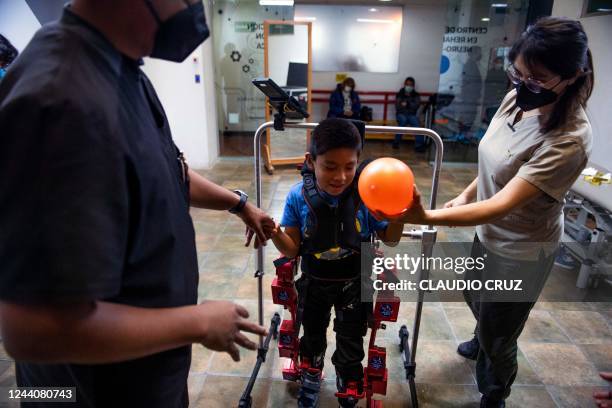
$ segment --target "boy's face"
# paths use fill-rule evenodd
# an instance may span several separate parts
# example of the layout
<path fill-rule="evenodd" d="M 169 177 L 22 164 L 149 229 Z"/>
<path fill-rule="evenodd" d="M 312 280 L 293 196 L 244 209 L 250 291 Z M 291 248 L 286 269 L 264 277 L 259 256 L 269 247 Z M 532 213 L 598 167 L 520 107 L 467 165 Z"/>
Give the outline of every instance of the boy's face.
<path fill-rule="evenodd" d="M 354 178 L 356 170 L 358 158 L 358 153 L 355 149 L 349 148 L 339 148 L 330 150 L 323 154 L 318 155 L 314 161 L 310 154 L 306 153 L 307 162 L 314 171 L 319 188 L 331 195 L 339 195 L 351 184 Z"/>

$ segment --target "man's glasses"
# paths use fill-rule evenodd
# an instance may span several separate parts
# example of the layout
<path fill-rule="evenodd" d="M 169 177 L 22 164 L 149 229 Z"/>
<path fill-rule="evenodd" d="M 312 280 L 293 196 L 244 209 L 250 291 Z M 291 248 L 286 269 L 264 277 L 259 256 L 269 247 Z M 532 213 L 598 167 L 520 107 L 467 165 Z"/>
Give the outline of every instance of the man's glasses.
<path fill-rule="evenodd" d="M 545 83 L 538 80 L 530 77 L 523 79 L 523 78 L 511 63 L 506 70 L 508 76 L 510 80 L 515 86 L 521 84 L 519 83 L 524 83 L 527 88 L 532 92 L 537 94 L 546 88 Z"/>

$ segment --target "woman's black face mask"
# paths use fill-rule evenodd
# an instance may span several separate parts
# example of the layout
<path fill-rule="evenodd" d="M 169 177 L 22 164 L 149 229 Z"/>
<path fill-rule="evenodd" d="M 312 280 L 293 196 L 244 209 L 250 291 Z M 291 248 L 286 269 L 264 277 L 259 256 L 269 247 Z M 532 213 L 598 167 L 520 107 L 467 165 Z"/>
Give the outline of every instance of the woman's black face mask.
<path fill-rule="evenodd" d="M 555 102 L 558 96 L 555 92 L 549 89 L 544 88 L 543 87 L 539 93 L 535 93 L 528 89 L 524 82 L 522 81 L 514 86 L 517 91 L 516 105 L 523 111 L 528 111 Z M 559 82 L 555 87 L 560 83 Z"/>
<path fill-rule="evenodd" d="M 161 20 L 152 3 L 151 0 L 145 0 L 145 2 L 158 24 L 158 28 L 151 57 L 177 62 L 182 62 L 203 42 L 209 37 L 209 31 L 206 22 L 203 2 L 199 1 L 191 4 L 186 0 L 183 1 L 188 5 L 186 9 L 180 11 L 165 21 Z"/>

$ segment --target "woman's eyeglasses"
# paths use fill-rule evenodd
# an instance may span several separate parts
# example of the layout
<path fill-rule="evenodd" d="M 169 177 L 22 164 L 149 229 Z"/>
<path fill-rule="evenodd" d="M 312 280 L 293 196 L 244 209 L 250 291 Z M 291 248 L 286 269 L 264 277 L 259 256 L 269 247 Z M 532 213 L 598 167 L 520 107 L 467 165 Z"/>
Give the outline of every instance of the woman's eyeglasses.
<path fill-rule="evenodd" d="M 506 70 L 506 72 L 512 84 L 517 85 L 524 83 L 527 88 L 532 92 L 537 94 L 546 88 L 545 83 L 538 80 L 530 77 L 523 79 L 523 78 L 511 63 Z"/>

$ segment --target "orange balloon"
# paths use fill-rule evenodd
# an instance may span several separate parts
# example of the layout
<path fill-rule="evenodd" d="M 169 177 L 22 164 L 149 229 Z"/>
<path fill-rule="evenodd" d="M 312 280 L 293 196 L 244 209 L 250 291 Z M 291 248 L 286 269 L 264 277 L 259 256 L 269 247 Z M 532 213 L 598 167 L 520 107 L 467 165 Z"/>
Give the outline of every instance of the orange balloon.
<path fill-rule="evenodd" d="M 373 211 L 378 211 L 390 216 L 397 215 L 410 207 L 413 199 L 413 193 L 414 177 L 410 168 L 403 162 L 394 158 L 387 157 L 374 160 L 364 168 L 359 178 L 358 185 L 358 189 L 360 196 L 366 207 Z"/>

